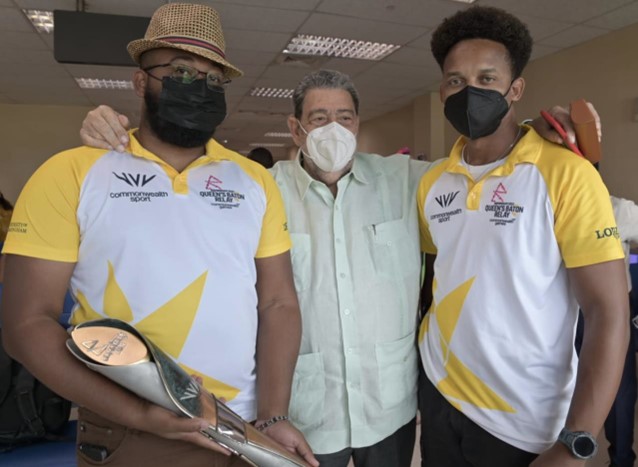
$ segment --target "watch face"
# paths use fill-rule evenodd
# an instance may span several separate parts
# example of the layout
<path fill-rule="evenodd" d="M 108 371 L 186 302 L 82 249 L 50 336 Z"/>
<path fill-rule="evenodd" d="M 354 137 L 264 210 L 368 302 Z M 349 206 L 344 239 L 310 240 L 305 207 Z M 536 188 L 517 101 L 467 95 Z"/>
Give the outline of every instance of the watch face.
<path fill-rule="evenodd" d="M 596 450 L 596 446 L 593 440 L 589 437 L 585 435 L 579 435 L 574 439 L 573 446 L 574 451 L 580 456 L 587 458 L 593 455 Z"/>

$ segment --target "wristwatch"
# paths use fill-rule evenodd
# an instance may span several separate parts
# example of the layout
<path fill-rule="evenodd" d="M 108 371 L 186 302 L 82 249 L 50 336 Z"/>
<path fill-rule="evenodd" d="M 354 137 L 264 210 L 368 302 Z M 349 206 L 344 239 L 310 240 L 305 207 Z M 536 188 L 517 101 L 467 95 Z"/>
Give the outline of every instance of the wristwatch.
<path fill-rule="evenodd" d="M 598 447 L 596 440 L 591 434 L 585 431 L 571 431 L 566 428 L 563 428 L 560 433 L 558 439 L 561 442 L 569 449 L 574 457 L 585 460 L 593 458 L 596 455 Z"/>

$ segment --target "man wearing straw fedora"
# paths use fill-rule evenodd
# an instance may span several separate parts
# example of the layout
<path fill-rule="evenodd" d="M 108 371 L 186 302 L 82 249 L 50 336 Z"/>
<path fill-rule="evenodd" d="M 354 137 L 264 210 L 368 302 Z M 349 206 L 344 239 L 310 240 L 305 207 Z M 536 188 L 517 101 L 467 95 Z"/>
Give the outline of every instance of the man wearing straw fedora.
<path fill-rule="evenodd" d="M 70 321 L 75 325 L 101 317 L 116 318 L 133 325 L 245 420 L 256 420 L 266 433 L 313 465 L 318 465 L 301 433 L 287 421 L 290 386 L 300 342 L 300 317 L 289 257 L 290 243 L 282 200 L 273 179 L 265 169 L 210 139 L 226 115 L 224 85 L 242 73 L 226 59 L 224 39 L 217 12 L 208 6 L 170 3 L 157 9 L 143 38 L 130 43 L 127 50 L 140 67 L 134 74 L 135 93 L 144 99 L 140 128 L 132 132 L 125 153 L 81 147 L 57 154 L 36 171 L 19 197 L 4 250 L 8 255 L 2 310 L 3 338 L 8 352 L 55 391 L 79 404 L 78 461 L 80 465 L 225 466 L 243 465 L 243 461 L 198 433 L 209 425 L 205 420 L 183 418 L 147 402 L 79 364 L 65 349 L 66 333 L 56 322 L 69 284 L 77 303 Z"/>

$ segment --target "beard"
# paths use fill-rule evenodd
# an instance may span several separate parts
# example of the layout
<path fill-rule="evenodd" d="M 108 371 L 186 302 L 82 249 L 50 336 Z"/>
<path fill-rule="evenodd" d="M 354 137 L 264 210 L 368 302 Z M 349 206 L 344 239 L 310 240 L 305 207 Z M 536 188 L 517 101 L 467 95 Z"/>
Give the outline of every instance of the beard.
<path fill-rule="evenodd" d="M 147 88 L 144 95 L 145 108 L 145 118 L 154 134 L 163 142 L 179 147 L 186 148 L 192 148 L 205 145 L 213 136 L 215 131 L 204 131 L 186 128 L 168 121 L 159 115 L 159 96 L 154 94 Z"/>

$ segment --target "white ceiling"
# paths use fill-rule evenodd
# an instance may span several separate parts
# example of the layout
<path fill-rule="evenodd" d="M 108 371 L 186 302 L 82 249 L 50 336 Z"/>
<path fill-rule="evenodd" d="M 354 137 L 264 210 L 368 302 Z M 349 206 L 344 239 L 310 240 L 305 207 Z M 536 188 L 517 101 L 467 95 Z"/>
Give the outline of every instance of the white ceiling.
<path fill-rule="evenodd" d="M 250 143 L 290 142 L 262 136 L 269 131 L 286 131 L 285 116 L 291 112 L 291 100 L 249 97 L 248 92 L 254 86 L 293 88 L 304 74 L 318 67 L 338 69 L 351 75 L 361 95 L 361 118 L 366 120 L 405 106 L 416 96 L 438 88 L 439 69 L 428 51 L 431 30 L 443 19 L 465 5 L 448 0 L 218 0 L 198 2 L 214 6 L 221 15 L 229 60 L 245 72 L 244 76 L 231 84 L 227 92 L 229 115 L 215 136 L 234 150 L 247 150 Z M 109 104 L 135 118 L 139 115 L 139 101 L 131 91 L 80 90 L 73 77 L 130 79 L 133 68 L 84 65 L 60 64 L 53 59 L 53 36 L 37 33 L 22 13 L 20 9 L 76 10 L 76 0 L 0 0 L 0 103 L 21 104 L 84 105 Z M 515 14 L 527 24 L 535 41 L 532 59 L 544 56 L 638 22 L 638 0 L 479 0 L 480 4 L 501 7 Z M 321 59 L 311 66 L 277 64 L 277 59 L 290 38 L 299 33 L 326 35 L 359 40 L 369 40 L 402 45 L 400 49 L 379 62 L 344 59 Z M 155 9 L 166 2 L 161 0 L 85 0 L 85 12 L 104 13 L 150 17 Z"/>

